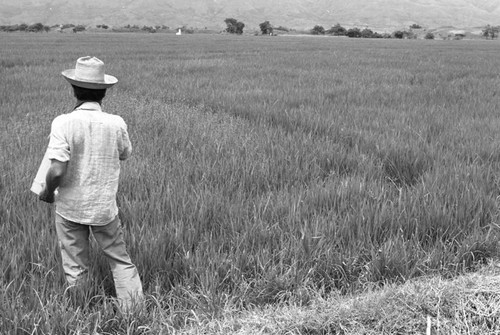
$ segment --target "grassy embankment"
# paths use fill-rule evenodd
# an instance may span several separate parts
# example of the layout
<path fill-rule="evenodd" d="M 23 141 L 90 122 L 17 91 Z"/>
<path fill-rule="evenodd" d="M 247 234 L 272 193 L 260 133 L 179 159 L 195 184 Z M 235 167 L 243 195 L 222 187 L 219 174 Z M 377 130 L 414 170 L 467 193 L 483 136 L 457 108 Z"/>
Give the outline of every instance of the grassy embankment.
<path fill-rule="evenodd" d="M 497 254 L 497 237 L 500 127 L 497 43 L 465 41 L 376 41 L 296 37 L 169 36 L 161 35 L 103 34 L 62 35 L 2 34 L 0 65 L 1 166 L 0 171 L 1 269 L 0 304 L 2 333 L 108 332 L 155 333 L 208 322 L 230 312 L 269 304 L 311 306 L 333 295 L 358 293 L 382 283 L 399 282 L 424 275 L 439 274 L 450 277 L 471 269 Z M 104 258 L 96 251 L 91 272 L 93 278 L 77 301 L 66 300 L 50 210 L 27 191 L 45 148 L 52 117 L 71 110 L 73 102 L 68 85 L 58 74 L 82 55 L 95 55 L 107 62 L 107 71 L 121 80 L 109 93 L 104 108 L 125 117 L 136 152 L 123 166 L 119 201 L 130 252 L 142 275 L 150 310 L 136 313 L 134 321 L 115 317 L 106 296 L 112 294 L 111 277 Z M 425 331 L 426 310 L 415 311 L 416 324 L 405 322 L 406 331 Z M 335 319 L 309 329 L 312 333 L 336 329 Z M 380 333 L 394 328 L 382 322 Z M 372 326 L 369 316 L 360 325 Z"/>

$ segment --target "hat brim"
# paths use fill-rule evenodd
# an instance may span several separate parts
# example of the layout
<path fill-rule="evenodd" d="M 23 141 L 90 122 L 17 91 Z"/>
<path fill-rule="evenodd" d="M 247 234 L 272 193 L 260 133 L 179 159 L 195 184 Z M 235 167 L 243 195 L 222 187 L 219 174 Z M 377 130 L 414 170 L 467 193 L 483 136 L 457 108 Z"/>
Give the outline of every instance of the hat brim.
<path fill-rule="evenodd" d="M 105 74 L 104 77 L 104 82 L 95 82 L 83 81 L 75 78 L 75 69 L 68 69 L 61 73 L 64 78 L 71 84 L 80 87 L 90 89 L 105 89 L 110 87 L 114 85 L 118 82 L 117 78 L 113 76 Z"/>

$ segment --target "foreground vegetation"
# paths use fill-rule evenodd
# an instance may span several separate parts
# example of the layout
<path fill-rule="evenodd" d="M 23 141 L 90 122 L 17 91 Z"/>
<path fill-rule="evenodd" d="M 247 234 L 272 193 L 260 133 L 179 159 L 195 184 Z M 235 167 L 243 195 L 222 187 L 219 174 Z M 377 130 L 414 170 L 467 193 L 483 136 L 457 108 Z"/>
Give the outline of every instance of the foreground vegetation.
<path fill-rule="evenodd" d="M 183 330 L 184 334 L 366 334 L 496 334 L 500 332 L 499 320 L 500 290 L 499 269 L 493 266 L 488 266 L 476 273 L 460 276 L 452 280 L 443 280 L 437 277 L 419 278 L 398 286 L 389 285 L 383 289 L 369 290 L 355 296 L 331 295 L 326 299 L 319 297 L 306 307 L 293 304 L 276 304 L 237 313 L 227 313 L 219 320 L 207 320 L 198 324 L 194 327 Z"/>
<path fill-rule="evenodd" d="M 0 157 L 0 256 L 0 331 L 13 334 L 104 333 L 138 334 L 182 331 L 194 324 L 204 325 L 233 311 L 242 311 L 264 306 L 313 306 L 321 301 L 431 274 L 451 278 L 497 257 L 499 176 L 499 88 L 497 42 L 465 41 L 457 42 L 321 39 L 301 37 L 263 38 L 232 36 L 184 36 L 117 34 L 55 35 L 1 34 L 0 67 Z M 128 317 L 116 315 L 109 297 L 113 295 L 110 272 L 102 255 L 95 250 L 91 281 L 74 294 L 65 291 L 51 211 L 27 191 L 44 151 L 52 117 L 72 110 L 71 90 L 59 74 L 83 55 L 94 55 L 106 61 L 108 72 L 120 78 L 103 105 L 107 111 L 122 115 L 128 124 L 135 151 L 133 157 L 123 164 L 119 203 L 130 252 L 142 276 L 148 299 L 148 307 Z M 307 329 L 311 333 L 333 333 L 338 326 L 332 318 L 332 326 Z M 425 332 L 425 322 L 420 321 L 411 331 Z M 478 324 L 498 314 L 494 309 L 490 315 L 479 316 Z M 390 326 L 381 325 L 378 332 L 390 332 Z M 374 315 L 366 313 L 366 327 Z M 414 313 L 417 319 L 426 313 Z"/>

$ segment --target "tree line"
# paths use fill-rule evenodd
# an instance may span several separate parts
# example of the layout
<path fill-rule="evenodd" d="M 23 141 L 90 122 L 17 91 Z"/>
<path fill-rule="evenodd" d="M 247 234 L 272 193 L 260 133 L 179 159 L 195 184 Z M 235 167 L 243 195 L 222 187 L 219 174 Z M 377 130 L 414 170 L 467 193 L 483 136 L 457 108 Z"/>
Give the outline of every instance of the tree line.
<path fill-rule="evenodd" d="M 75 33 L 85 31 L 90 27 L 85 25 L 65 24 L 58 24 L 50 26 L 45 25 L 41 23 L 37 23 L 30 25 L 23 23 L 22 24 L 6 25 L 0 25 L 0 31 L 9 32 L 48 32 L 52 30 L 61 31 L 66 30 L 70 30 Z M 153 33 L 159 30 L 167 30 L 171 28 L 165 25 L 149 26 L 145 25 L 141 27 L 137 25 L 131 25 L 129 24 L 122 27 L 112 28 L 111 30 L 116 32 L 127 31 L 132 32 L 141 31 Z M 94 27 L 101 29 L 106 30 L 111 28 L 108 24 L 99 24 Z M 189 32 L 189 29 L 185 27 L 180 28 L 184 31 Z"/>
<path fill-rule="evenodd" d="M 43 24 L 41 23 L 37 23 L 29 25 L 24 23 L 20 24 L 10 25 L 0 25 L 0 31 L 13 32 L 17 31 L 30 32 L 47 32 L 51 30 L 51 27 Z"/>
<path fill-rule="evenodd" d="M 414 30 L 423 29 L 419 24 L 413 24 L 406 30 L 397 30 L 391 33 L 379 33 L 367 28 L 362 29 L 355 27 L 347 29 L 338 23 L 326 30 L 322 25 L 316 25 L 308 32 L 313 35 L 320 35 L 343 36 L 354 38 L 382 38 L 413 39 L 418 37 Z M 67 24 L 48 26 L 41 23 L 30 24 L 23 23 L 12 25 L 0 25 L 0 31 L 9 32 L 21 31 L 22 32 L 48 32 L 53 29 L 61 31 L 65 29 L 70 29 L 75 33 L 87 30 L 87 26 L 82 25 Z M 130 24 L 120 28 L 113 28 L 112 31 L 141 31 L 153 33 L 159 30 L 171 29 L 165 25 L 149 26 L 145 26 L 141 27 Z M 245 27 L 244 23 L 233 18 L 225 18 L 226 33 L 242 35 Z M 288 32 L 290 29 L 280 26 L 274 26 L 269 21 L 265 21 L 259 24 L 260 34 L 265 35 L 274 35 L 277 31 Z M 498 38 L 500 30 L 500 26 L 487 25 L 482 31 L 482 36 L 487 39 L 494 39 Z M 435 35 L 431 32 L 427 32 L 424 37 L 426 39 L 434 39 Z M 97 28 L 108 30 L 109 26 L 105 24 L 96 25 Z M 184 27 L 180 29 L 187 33 L 193 33 L 195 29 L 188 29 Z"/>
<path fill-rule="evenodd" d="M 58 30 L 66 29 L 71 28 L 73 32 L 78 32 L 86 30 L 86 26 L 82 25 L 67 24 L 59 25 L 59 24 L 51 26 L 45 25 L 41 23 L 37 23 L 29 25 L 24 23 L 20 24 L 10 25 L 0 25 L 0 31 L 9 32 L 14 32 L 18 31 L 23 32 L 48 32 L 53 29 Z M 103 28 L 107 29 L 109 27 L 106 25 L 97 25 L 98 28 Z"/>
<path fill-rule="evenodd" d="M 361 29 L 356 27 L 347 29 L 338 23 L 327 30 L 322 25 L 316 25 L 310 30 L 310 34 L 315 35 L 321 35 L 344 36 L 352 38 L 385 38 L 408 39 L 414 39 L 418 37 L 414 30 L 418 30 L 424 28 L 420 25 L 415 23 L 410 25 L 408 30 L 397 30 L 391 33 L 379 33 L 367 28 Z M 226 32 L 236 34 L 242 34 L 245 24 L 233 18 L 228 18 L 224 21 L 227 26 Z M 289 29 L 282 27 L 275 27 L 268 21 L 264 21 L 258 25 L 262 35 L 274 35 L 276 30 L 285 31 L 289 31 Z M 482 32 L 482 36 L 488 39 L 494 39 L 499 37 L 500 26 L 495 26 L 487 25 Z M 424 37 L 426 39 L 434 39 L 435 35 L 431 32 L 427 32 Z"/>

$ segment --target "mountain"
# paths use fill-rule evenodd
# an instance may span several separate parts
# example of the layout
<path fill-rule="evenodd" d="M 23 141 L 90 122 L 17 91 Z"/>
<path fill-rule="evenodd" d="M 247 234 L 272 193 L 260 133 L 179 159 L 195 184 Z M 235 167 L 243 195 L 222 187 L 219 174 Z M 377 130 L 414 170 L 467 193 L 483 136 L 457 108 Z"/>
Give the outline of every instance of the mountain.
<path fill-rule="evenodd" d="M 104 0 L 88 0 L 84 1 L 64 0 L 0 0 L 0 25 L 24 23 L 30 24 L 38 22 L 48 25 L 68 23 L 89 25 L 106 24 L 112 26 L 123 26 L 128 24 L 147 25 L 164 25 L 172 27 L 186 26 L 201 28 L 205 27 L 220 29 L 225 27 L 224 18 L 234 18 L 245 23 L 247 29 L 258 29 L 258 24 L 266 20 L 270 21 L 273 25 L 299 29 L 309 29 L 316 25 L 321 25 L 328 28 L 337 23 L 347 27 L 367 27 L 380 30 L 406 27 L 414 23 L 431 28 L 443 26 L 451 26 L 459 28 L 481 26 L 488 24 L 500 25 L 500 0 L 494 0 Z"/>

